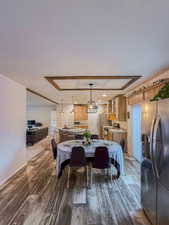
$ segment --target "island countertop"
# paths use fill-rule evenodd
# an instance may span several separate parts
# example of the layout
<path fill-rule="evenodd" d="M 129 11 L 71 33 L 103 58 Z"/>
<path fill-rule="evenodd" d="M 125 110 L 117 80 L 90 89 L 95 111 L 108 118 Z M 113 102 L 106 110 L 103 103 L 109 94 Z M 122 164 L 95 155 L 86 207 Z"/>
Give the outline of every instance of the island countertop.
<path fill-rule="evenodd" d="M 106 126 L 103 128 L 107 128 L 109 132 L 114 132 L 121 133 L 125 133 L 128 131 L 126 129 L 113 127 L 114 126 Z"/>

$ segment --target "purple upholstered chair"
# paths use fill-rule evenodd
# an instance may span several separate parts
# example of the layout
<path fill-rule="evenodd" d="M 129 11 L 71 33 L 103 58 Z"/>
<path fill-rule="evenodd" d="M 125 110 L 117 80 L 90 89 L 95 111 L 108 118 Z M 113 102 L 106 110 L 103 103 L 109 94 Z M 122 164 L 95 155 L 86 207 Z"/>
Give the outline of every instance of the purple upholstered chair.
<path fill-rule="evenodd" d="M 73 167 L 86 167 L 87 171 L 87 187 L 88 185 L 88 171 L 87 160 L 86 160 L 84 148 L 80 146 L 74 146 L 72 149 L 70 160 L 70 163 L 68 169 L 68 175 L 67 188 L 69 188 L 70 171 L 70 169 Z"/>
<path fill-rule="evenodd" d="M 103 146 L 99 146 L 97 147 L 96 147 L 94 159 L 92 163 L 91 174 L 91 185 L 92 183 L 92 168 L 101 169 L 107 169 L 107 175 L 108 173 L 109 168 L 111 173 L 111 164 L 108 151 L 107 147 Z M 112 177 L 111 175 L 111 179 L 112 181 Z"/>
<path fill-rule="evenodd" d="M 51 143 L 53 153 L 53 157 L 56 161 L 57 155 L 57 144 L 54 138 L 53 140 L 52 138 Z"/>
<path fill-rule="evenodd" d="M 99 139 L 99 136 L 96 134 L 92 134 L 91 137 L 91 139 Z"/>

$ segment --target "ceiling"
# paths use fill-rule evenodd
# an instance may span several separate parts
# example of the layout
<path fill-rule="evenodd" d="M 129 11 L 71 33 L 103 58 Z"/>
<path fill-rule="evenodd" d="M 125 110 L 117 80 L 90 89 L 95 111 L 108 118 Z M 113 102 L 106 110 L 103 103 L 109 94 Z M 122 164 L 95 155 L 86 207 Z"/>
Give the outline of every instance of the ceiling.
<path fill-rule="evenodd" d="M 32 93 L 28 91 L 27 92 L 27 104 L 28 108 L 30 106 L 41 106 L 52 107 L 56 107 L 56 104 L 52 103 L 49 101 L 48 101 L 45 99 Z"/>
<path fill-rule="evenodd" d="M 68 88 L 75 89 L 84 89 L 89 88 L 89 83 L 92 83 L 93 85 L 93 89 L 98 88 L 102 88 L 104 87 L 106 89 L 116 88 L 120 88 L 124 85 L 126 84 L 126 80 L 122 79 L 118 80 L 107 80 L 109 79 L 101 80 L 97 80 L 93 79 L 91 80 L 60 80 L 56 81 L 60 88 L 65 89 L 70 89 Z"/>
<path fill-rule="evenodd" d="M 25 85 L 26 87 L 38 92 L 55 101 L 59 101 L 61 97 L 66 101 L 70 101 L 72 94 L 78 98 L 83 94 L 82 100 L 88 100 L 88 92 L 80 92 L 76 91 L 67 93 L 62 93 L 57 90 L 44 78 L 45 76 L 86 75 L 131 75 L 140 75 L 144 76 L 136 82 L 139 82 L 151 76 L 158 71 L 169 66 L 169 31 L 168 27 L 169 15 L 169 0 L 163 0 L 82 0 L 28 0 L 7 0 L 1 1 L 0 14 L 0 73 L 9 77 Z M 127 89 L 123 91 L 106 91 L 107 96 L 103 98 L 103 91 L 95 91 L 95 97 L 99 100 L 104 100 L 120 93 L 126 92 Z M 121 81 L 111 84 L 119 87 L 123 81 Z M 71 86 L 77 86 L 75 81 Z M 106 81 L 102 84 L 109 86 Z M 62 81 L 62 86 L 67 86 Z"/>

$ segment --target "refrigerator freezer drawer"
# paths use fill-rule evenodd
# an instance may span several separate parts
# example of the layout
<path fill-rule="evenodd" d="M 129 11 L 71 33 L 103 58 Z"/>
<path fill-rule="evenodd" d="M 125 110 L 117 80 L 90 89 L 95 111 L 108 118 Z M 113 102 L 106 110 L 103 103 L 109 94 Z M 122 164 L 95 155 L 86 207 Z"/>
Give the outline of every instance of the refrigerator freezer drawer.
<path fill-rule="evenodd" d="M 159 183 L 158 184 L 157 201 L 157 221 L 158 221 L 157 225 L 169 225 L 169 190 L 168 190 L 163 186 Z"/>
<path fill-rule="evenodd" d="M 156 188 L 157 184 L 156 183 L 156 179 L 153 173 L 152 166 L 152 164 L 150 160 L 145 160 L 142 162 L 141 169 L 141 203 L 145 213 L 153 225 L 156 225 Z"/>

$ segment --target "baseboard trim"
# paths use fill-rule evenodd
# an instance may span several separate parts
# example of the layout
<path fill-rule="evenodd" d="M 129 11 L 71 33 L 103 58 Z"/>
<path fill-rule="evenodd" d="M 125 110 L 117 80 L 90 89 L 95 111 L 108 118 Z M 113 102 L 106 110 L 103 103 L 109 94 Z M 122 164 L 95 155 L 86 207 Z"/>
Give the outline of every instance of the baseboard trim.
<path fill-rule="evenodd" d="M 9 180 L 12 176 L 16 175 L 17 172 L 20 172 L 18 171 L 24 168 L 22 167 L 25 167 L 30 160 L 31 160 L 39 154 L 43 152 L 44 150 L 45 152 L 45 148 L 43 149 L 41 150 L 43 151 L 38 152 L 30 158 L 27 158 L 25 163 L 22 165 L 12 173 L 6 178 L 0 182 L 0 190 L 6 186 Z M 28 147 L 27 149 L 26 147 L 26 151 L 29 151 Z M 46 139 L 42 140 L 43 141 Z M 38 146 L 33 146 L 36 147 Z"/>
<path fill-rule="evenodd" d="M 0 182 L 0 190 L 4 188 L 7 184 L 9 180 L 12 176 L 16 175 L 16 173 L 17 173 L 27 165 L 27 162 L 24 163 L 24 164 L 17 169 L 10 175 L 5 179 L 4 180 Z"/>

